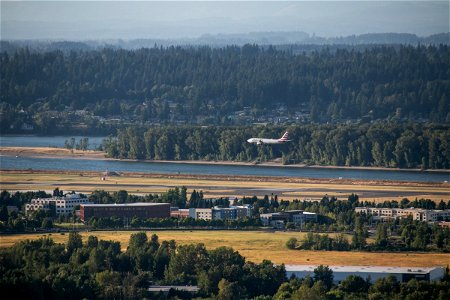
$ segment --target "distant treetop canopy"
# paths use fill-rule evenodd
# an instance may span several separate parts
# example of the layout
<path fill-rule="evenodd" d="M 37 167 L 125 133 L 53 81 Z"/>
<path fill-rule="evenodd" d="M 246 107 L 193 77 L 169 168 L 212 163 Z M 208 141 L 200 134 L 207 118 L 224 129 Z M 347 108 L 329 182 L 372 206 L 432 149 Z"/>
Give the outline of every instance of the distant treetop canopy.
<path fill-rule="evenodd" d="M 265 115 L 278 106 L 287 108 L 286 116 L 297 112 L 308 114 L 312 122 L 336 122 L 364 118 L 371 120 L 390 118 L 400 120 L 450 122 L 450 111 L 448 97 L 450 93 L 450 53 L 448 45 L 432 46 L 386 46 L 374 45 L 361 50 L 355 50 L 348 46 L 325 46 L 313 51 L 301 51 L 296 47 L 262 47 L 254 45 L 213 48 L 205 46 L 179 47 L 157 47 L 134 50 L 113 49 L 39 52 L 20 47 L 14 54 L 0 53 L 1 92 L 0 97 L 3 114 L 2 129 L 27 113 L 35 116 L 37 127 L 44 126 L 45 118 L 58 118 L 58 113 L 69 110 L 76 111 L 72 118 L 81 118 L 88 114 L 101 117 L 116 117 L 125 120 L 144 121 L 192 121 L 202 117 L 226 123 L 226 116 L 249 107 L 254 117 Z M 53 112 L 49 116 L 42 113 Z"/>

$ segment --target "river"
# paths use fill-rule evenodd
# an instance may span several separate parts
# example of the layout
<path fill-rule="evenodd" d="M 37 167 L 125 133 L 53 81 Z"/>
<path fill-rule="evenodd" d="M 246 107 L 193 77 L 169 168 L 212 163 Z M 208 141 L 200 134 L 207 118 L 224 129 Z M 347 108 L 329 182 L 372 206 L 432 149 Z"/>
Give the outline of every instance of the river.
<path fill-rule="evenodd" d="M 302 168 L 296 167 L 273 167 L 253 165 L 244 166 L 234 165 L 222 165 L 212 162 L 208 164 L 175 163 L 167 162 L 150 162 L 136 161 L 102 160 L 67 158 L 18 157 L 12 156 L 0 156 L 0 169 L 11 169 L 60 170 L 99 171 L 134 172 L 177 174 L 196 174 L 239 175 L 272 176 L 318 178 L 333 178 L 373 180 L 394 180 L 428 182 L 442 182 L 450 180 L 450 172 L 440 172 L 392 170 L 331 169 L 306 167 Z M 40 147 L 56 146 L 63 147 L 65 140 L 71 138 L 66 136 L 54 137 L 31 137 L 5 136 L 0 138 L 2 146 L 17 146 Z M 101 144 L 102 137 L 88 138 L 97 144 Z M 78 140 L 82 137 L 74 137 Z"/>

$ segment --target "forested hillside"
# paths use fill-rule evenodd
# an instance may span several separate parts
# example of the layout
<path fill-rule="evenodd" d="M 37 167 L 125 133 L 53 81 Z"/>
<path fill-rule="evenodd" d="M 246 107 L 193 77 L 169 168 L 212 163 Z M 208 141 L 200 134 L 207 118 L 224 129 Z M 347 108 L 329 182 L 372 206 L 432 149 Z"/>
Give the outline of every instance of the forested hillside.
<path fill-rule="evenodd" d="M 224 160 L 247 161 L 264 161 L 281 157 L 284 164 L 295 163 L 346 166 L 372 166 L 414 168 L 449 168 L 450 156 L 450 127 L 446 125 L 411 125 L 379 122 L 374 124 L 354 125 L 312 125 L 292 126 L 288 128 L 291 142 L 281 145 L 270 146 L 266 145 L 256 146 L 245 141 L 251 137 L 280 137 L 286 128 L 278 127 L 202 127 L 182 126 L 141 128 L 133 127 L 118 130 L 117 138 L 111 137 L 104 141 L 104 148 L 111 157 L 121 158 L 167 160 Z"/>
<path fill-rule="evenodd" d="M 135 50 L 121 50 L 107 49 L 92 51 L 73 51 L 66 54 L 61 51 L 40 53 L 22 49 L 11 55 L 5 52 L 0 55 L 1 99 L 1 112 L 3 117 L 10 116 L 20 117 L 19 113 L 30 115 L 27 122 L 35 122 L 39 128 L 46 111 L 59 112 L 81 110 L 94 116 L 122 116 L 136 122 L 182 120 L 189 123 L 201 116 L 209 117 L 219 123 L 226 123 L 227 114 L 251 107 L 253 116 L 270 113 L 274 108 L 282 106 L 287 108 L 286 115 L 299 111 L 309 116 L 309 120 L 315 122 L 338 122 L 350 119 L 367 118 L 373 120 L 395 117 L 399 120 L 446 122 L 450 120 L 449 108 L 450 82 L 450 53 L 448 45 L 432 46 L 373 46 L 361 51 L 345 48 L 332 51 L 326 48 L 308 53 L 294 54 L 288 50 L 281 51 L 271 47 L 262 48 L 255 45 L 246 45 L 241 47 L 231 46 L 221 48 L 199 47 L 158 47 Z M 10 123 L 2 123 L 2 128 L 9 128 Z"/>

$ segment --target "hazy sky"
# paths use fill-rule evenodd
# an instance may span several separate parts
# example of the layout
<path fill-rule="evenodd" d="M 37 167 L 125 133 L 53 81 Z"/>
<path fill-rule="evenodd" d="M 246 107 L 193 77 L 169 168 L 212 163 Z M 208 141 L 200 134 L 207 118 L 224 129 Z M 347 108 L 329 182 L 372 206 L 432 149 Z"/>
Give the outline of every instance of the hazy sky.
<path fill-rule="evenodd" d="M 166 38 L 197 37 L 203 34 L 234 33 L 245 33 L 259 31 L 301 31 L 327 37 L 379 32 L 391 32 L 414 33 L 421 36 L 449 31 L 449 1 L 338 1 L 333 1 L 205 1 L 198 2 L 186 1 L 63 1 L 1 1 L 1 39 L 43 39 L 47 38 L 80 40 L 89 39 L 121 38 L 125 39 L 138 38 Z"/>

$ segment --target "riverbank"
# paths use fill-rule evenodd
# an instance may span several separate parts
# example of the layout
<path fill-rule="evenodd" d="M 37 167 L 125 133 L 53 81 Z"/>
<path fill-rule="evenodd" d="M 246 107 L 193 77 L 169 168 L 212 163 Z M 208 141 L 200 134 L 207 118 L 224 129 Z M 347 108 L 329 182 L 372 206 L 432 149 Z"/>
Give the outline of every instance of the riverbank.
<path fill-rule="evenodd" d="M 66 158 L 89 159 L 109 159 L 105 157 L 106 153 L 102 151 L 88 150 L 78 150 L 74 149 L 72 150 L 64 148 L 44 147 L 0 147 L 0 156 L 14 156 L 18 158 L 21 157 L 35 157 L 58 158 Z"/>
<path fill-rule="evenodd" d="M 315 165 L 297 164 L 283 165 L 280 158 L 272 161 L 259 163 L 251 162 L 222 161 L 182 160 L 144 160 L 122 159 L 110 158 L 106 157 L 106 152 L 102 151 L 86 150 L 87 151 L 75 150 L 71 150 L 63 148 L 41 147 L 0 147 L 0 156 L 30 157 L 51 158 L 65 158 L 88 159 L 102 160 L 119 161 L 136 161 L 152 163 L 169 163 L 192 164 L 213 164 L 239 166 L 254 166 L 296 168 L 314 168 L 321 169 L 366 170 L 398 171 L 419 172 L 446 172 L 450 174 L 450 169 L 412 169 L 390 168 L 380 167 L 358 166 L 325 166 Z"/>

